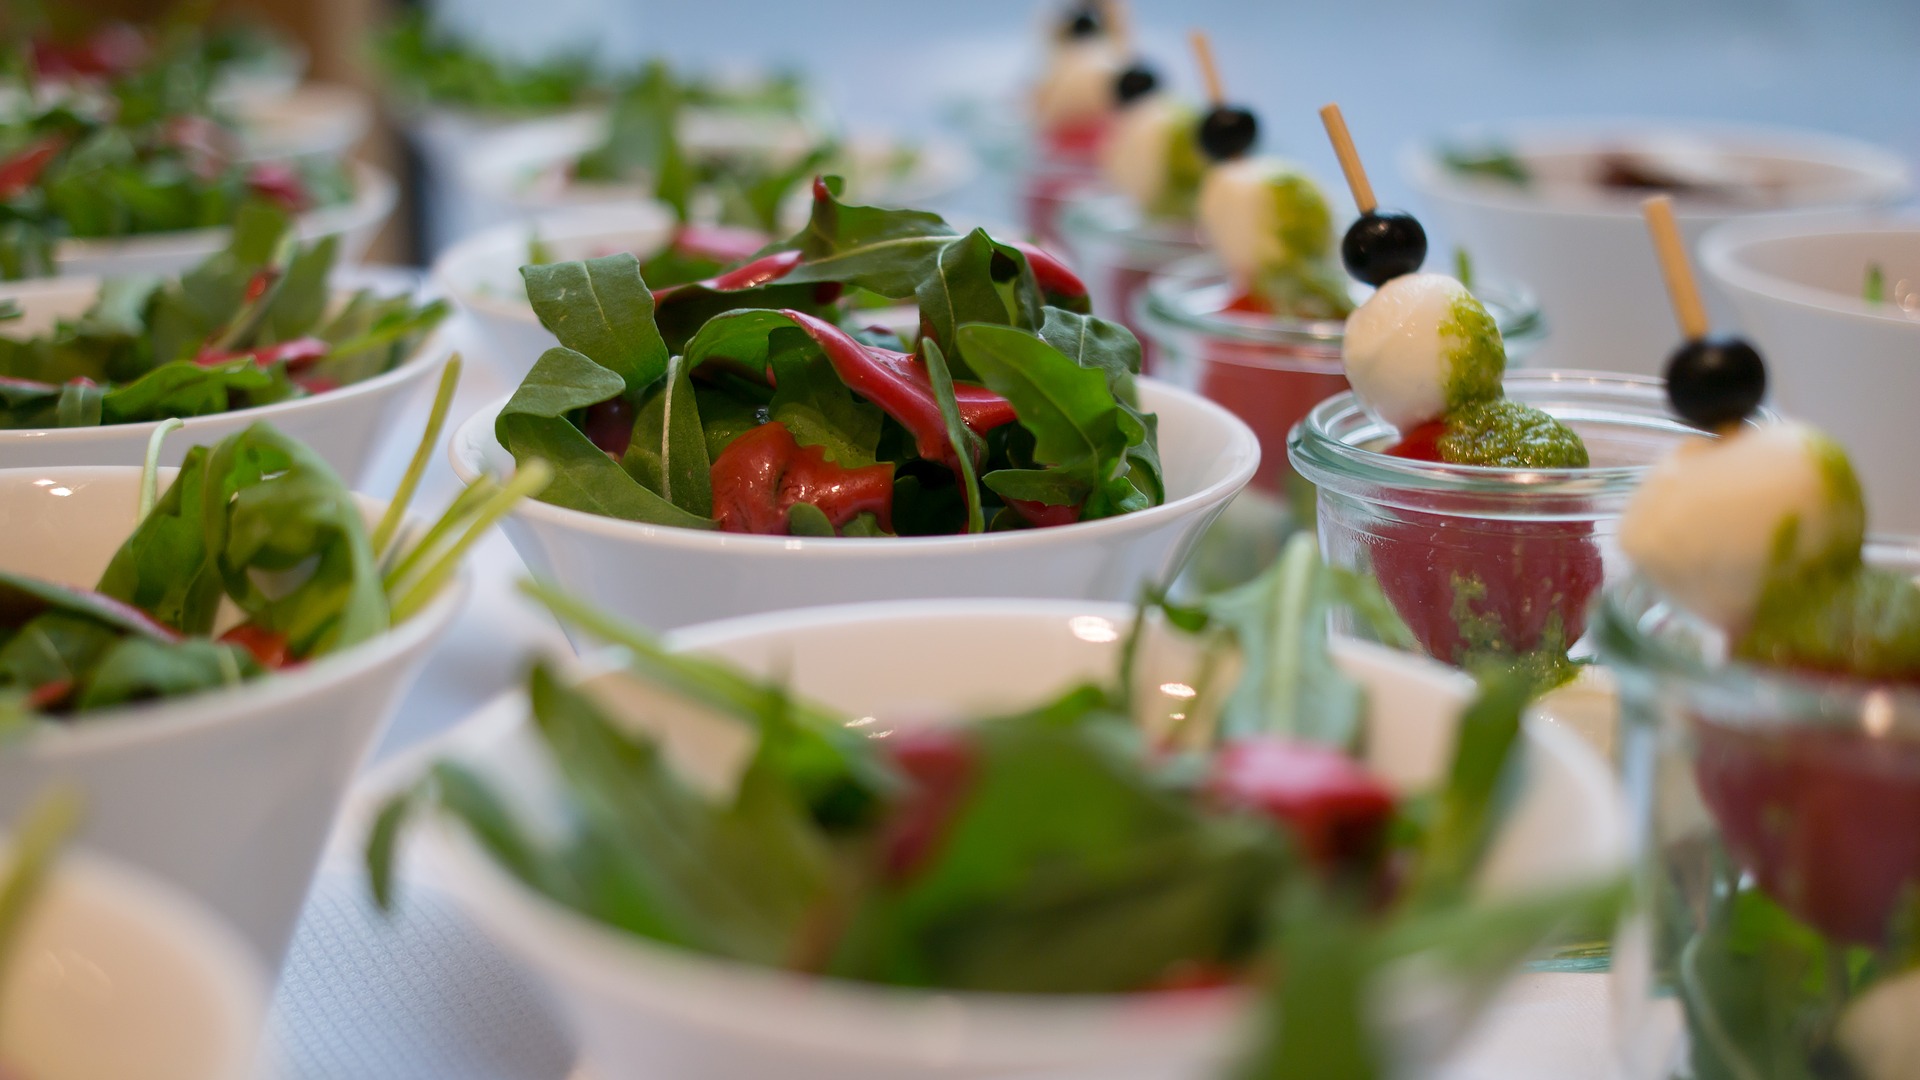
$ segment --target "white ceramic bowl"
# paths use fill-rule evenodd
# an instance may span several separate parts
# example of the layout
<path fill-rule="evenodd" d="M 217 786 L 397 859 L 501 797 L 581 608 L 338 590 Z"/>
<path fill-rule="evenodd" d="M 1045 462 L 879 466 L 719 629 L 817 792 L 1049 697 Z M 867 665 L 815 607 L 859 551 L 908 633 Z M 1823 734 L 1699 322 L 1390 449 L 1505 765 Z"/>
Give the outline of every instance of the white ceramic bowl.
<path fill-rule="evenodd" d="M 433 265 L 433 280 L 438 290 L 451 297 L 472 322 L 473 338 L 483 359 L 517 384 L 544 351 L 558 345 L 557 339 L 541 325 L 526 295 L 519 269 L 529 261 L 531 242 L 537 237 L 560 261 L 586 259 L 621 251 L 635 252 L 643 261 L 669 243 L 675 223 L 667 207 L 651 200 L 638 200 L 631 203 L 580 207 L 543 213 L 531 219 L 501 224 L 471 236 L 443 252 Z"/>
<path fill-rule="evenodd" d="M 915 992 L 803 977 L 697 956 L 608 929 L 543 899 L 499 869 L 457 826 L 428 830 L 424 861 L 499 942 L 543 975 L 556 992 L 599 1079 L 781 1077 L 785 1080 L 899 1080 L 993 1076 L 1211 1080 L 1240 1042 L 1243 996 L 1232 992 L 1156 997 L 1053 997 Z M 760 674 L 788 676 L 795 692 L 852 715 L 908 723 L 1024 708 L 1084 679 L 1112 677 L 1130 609 L 1123 606 L 1050 601 L 939 601 L 878 604 L 782 613 L 694 628 L 673 637 L 674 646 L 726 658 Z M 1626 820 L 1605 765 L 1573 735 L 1537 721 L 1527 729 L 1527 781 L 1478 885 L 1484 896 L 1602 879 L 1624 868 Z M 1472 691 L 1464 675 L 1410 655 L 1346 640 L 1335 643 L 1338 662 L 1370 690 L 1369 764 L 1402 790 L 1431 787 L 1445 770 L 1456 714 Z M 525 697 L 511 693 L 481 713 L 455 753 L 537 806 L 550 802 L 550 771 L 526 723 Z M 1390 1035 L 1403 1059 L 1429 1065 L 1452 1045 L 1485 1002 L 1426 972 L 1392 990 Z M 1199 661 L 1193 642 L 1155 631 L 1142 649 L 1138 691 L 1190 679 Z M 670 708 L 660 696 L 616 671 L 595 678 L 617 681 L 639 708 Z"/>
<path fill-rule="evenodd" d="M 1441 146 L 1504 146 L 1542 170 L 1568 171 L 1600 152 L 1631 146 L 1666 144 L 1705 147 L 1778 176 L 1786 186 L 1772 212 L 1794 213 L 1827 207 L 1888 205 L 1909 191 L 1905 162 L 1891 152 L 1853 140 L 1794 130 L 1722 124 L 1616 120 L 1499 125 L 1460 131 L 1406 149 L 1403 170 L 1455 240 L 1465 247 L 1486 277 L 1525 282 L 1535 292 L 1552 334 L 1533 359 L 1535 365 L 1658 375 L 1678 338 L 1636 194 L 1580 188 L 1541 192 L 1454 174 L 1439 160 Z M 1675 213 L 1690 245 L 1714 225 L 1755 211 L 1680 199 Z M 1732 329 L 1732 310 L 1708 289 L 1711 315 L 1722 330 Z"/>
<path fill-rule="evenodd" d="M 770 537 L 652 526 L 531 501 L 521 504 L 503 523 L 508 536 L 531 571 L 620 615 L 660 631 L 721 618 L 803 607 L 881 599 L 990 596 L 1132 601 L 1143 585 L 1171 580 L 1204 530 L 1252 477 L 1260 459 L 1257 441 L 1245 424 L 1216 404 L 1149 378 L 1139 384 L 1141 408 L 1157 415 L 1167 502 L 1135 513 L 1067 526 L 969 536 L 859 539 Z M 484 472 L 501 478 L 512 473 L 514 460 L 495 438 L 493 425 L 505 398 L 461 424 L 449 449 L 456 474 L 469 485 Z"/>
<path fill-rule="evenodd" d="M 651 193 L 641 185 L 571 181 L 566 166 L 606 138 L 605 115 L 575 114 L 512 126 L 475 146 L 464 162 L 464 182 L 474 195 L 501 214 L 524 215 L 566 207 L 635 201 Z M 956 190 L 972 176 L 975 164 L 965 148 L 952 141 L 936 137 L 915 141 L 918 160 L 900 176 L 889 176 L 881 165 L 900 144 L 883 138 L 854 136 L 843 141 L 854 167 L 848 177 L 848 197 L 856 202 L 917 207 Z M 703 111 L 689 114 L 684 141 L 691 150 L 726 151 L 753 150 L 798 158 L 821 137 L 814 126 L 802 120 Z M 794 226 L 804 223 L 806 196 L 802 190 L 782 217 L 795 217 Z"/>
<path fill-rule="evenodd" d="M 308 82 L 281 96 L 248 97 L 235 102 L 243 133 L 242 144 L 246 158 L 268 160 L 306 158 L 331 159 L 345 157 L 368 130 L 372 120 L 371 100 L 361 91 L 341 84 Z"/>
<path fill-rule="evenodd" d="M 80 852 L 66 852 L 37 901 L 0 986 L 0 1061 L 26 1080 L 95 1080 L 135 1076 L 148 1080 L 255 1080 L 256 1046 L 265 1016 L 266 983 L 261 967 L 234 933 L 198 904 L 175 889 L 130 868 Z"/>
<path fill-rule="evenodd" d="M 60 240 L 53 253 L 58 277 L 180 273 L 227 246 L 227 231 L 224 227 L 113 238 Z M 361 260 L 398 202 L 398 187 L 390 175 L 368 164 L 353 164 L 353 195 L 347 203 L 315 209 L 299 217 L 298 232 L 303 241 L 333 234 L 341 235 L 341 261 L 348 266 Z"/>
<path fill-rule="evenodd" d="M 277 969 L 332 821 L 355 772 L 411 679 L 465 601 L 465 576 L 425 609 L 388 633 L 295 669 L 224 691 L 103 711 L 71 726 L 48 726 L 0 747 L 0 821 L 12 821 L 40 790 L 61 779 L 76 784 L 88 802 L 84 842 L 177 884 L 232 922 L 269 966 Z M 0 569 L 91 588 L 135 524 L 139 468 L 52 467 L 0 470 L 0 521 L 6 522 L 7 542 L 0 546 Z M 383 512 L 382 503 L 360 500 L 369 521 Z"/>
<path fill-rule="evenodd" d="M 1701 247 L 1703 266 L 1739 312 L 1741 325 L 1767 361 L 1770 399 L 1781 412 L 1810 420 L 1845 444 L 1865 486 L 1874 530 L 1920 536 L 1920 490 L 1911 471 L 1920 454 L 1920 427 L 1914 412 L 1920 401 L 1920 218 L 1848 214 L 1805 218 L 1757 219 L 1724 225 L 1709 233 Z M 1871 306 L 1864 298 L 1866 267 L 1873 262 L 1883 268 L 1887 303 Z"/>
<path fill-rule="evenodd" d="M 361 382 L 300 399 L 187 419 L 184 428 L 169 437 L 163 447 L 162 464 L 177 466 L 190 446 L 211 443 L 262 420 L 318 451 L 350 485 L 360 482 L 374 463 L 374 452 L 400 422 L 416 393 L 436 376 L 453 349 L 445 323 L 424 339 L 411 356 L 391 370 Z M 0 469 L 58 465 L 140 465 L 156 422 L 45 429 L 0 429 Z M 96 278 L 66 277 L 0 284 L 0 299 L 15 299 L 24 311 L 21 319 L 0 324 L 0 336 L 23 338 L 50 330 L 57 319 L 77 317 L 93 303 L 101 284 Z M 335 283 L 335 302 L 342 302 L 360 285 L 390 293 L 392 282 L 348 270 Z M 407 427 L 407 438 L 417 438 L 417 428 Z"/>

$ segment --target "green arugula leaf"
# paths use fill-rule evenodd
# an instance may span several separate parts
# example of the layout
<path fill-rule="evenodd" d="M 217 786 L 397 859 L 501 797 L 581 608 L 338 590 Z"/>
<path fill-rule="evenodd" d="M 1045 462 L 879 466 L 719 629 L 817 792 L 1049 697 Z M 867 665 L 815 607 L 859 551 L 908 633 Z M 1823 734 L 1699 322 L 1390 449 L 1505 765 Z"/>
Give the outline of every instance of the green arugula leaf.
<path fill-rule="evenodd" d="M 126 637 L 117 642 L 97 659 L 74 708 L 81 712 L 151 699 L 181 696 L 234 685 L 262 674 L 264 669 L 243 648 L 195 637 L 173 643 L 163 643 L 142 637 Z"/>
<path fill-rule="evenodd" d="M 653 296 L 640 275 L 638 259 L 632 253 L 620 253 L 592 260 L 522 267 L 528 295 L 542 324 L 565 345 L 622 376 L 628 397 L 637 405 L 643 393 L 666 374 L 669 349 L 655 325 Z"/>
<path fill-rule="evenodd" d="M 502 443 L 522 465 L 533 459 L 545 460 L 553 470 L 553 479 L 537 498 L 544 502 L 597 515 L 658 525 L 710 530 L 716 527 L 713 521 L 690 513 L 645 487 L 564 418 L 502 413 L 495 428 Z"/>
<path fill-rule="evenodd" d="M 691 365 L 684 355 L 672 360 L 665 385 L 648 399 L 637 414 L 632 439 L 621 465 L 644 485 L 681 508 L 704 519 L 712 514 L 711 463 L 697 397 L 690 378 Z"/>
<path fill-rule="evenodd" d="M 938 343 L 930 337 L 922 340 L 921 351 L 929 373 L 933 391 L 945 423 L 947 437 L 956 451 L 963 493 L 967 506 L 967 532 L 973 535 L 985 531 L 984 515 L 979 494 L 976 463 L 983 448 L 982 440 L 965 426 L 954 395 L 953 381 Z"/>
<path fill-rule="evenodd" d="M 1516 751 L 1522 732 L 1523 715 L 1534 694 L 1534 684 L 1521 672 L 1492 668 L 1480 673 L 1480 693 L 1459 718 L 1454 757 L 1438 799 L 1434 820 L 1423 845 L 1410 888 L 1410 903 L 1417 907 L 1449 903 L 1462 899 L 1520 781 L 1523 763 Z"/>

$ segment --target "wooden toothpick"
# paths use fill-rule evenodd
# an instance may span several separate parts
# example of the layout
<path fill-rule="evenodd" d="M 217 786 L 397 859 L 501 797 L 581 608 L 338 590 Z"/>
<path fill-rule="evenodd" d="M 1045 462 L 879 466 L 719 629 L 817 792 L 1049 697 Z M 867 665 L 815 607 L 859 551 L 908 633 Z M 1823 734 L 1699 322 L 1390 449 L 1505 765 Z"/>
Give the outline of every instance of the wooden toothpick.
<path fill-rule="evenodd" d="M 1358 210 L 1363 214 L 1375 211 L 1378 203 L 1339 107 L 1332 102 L 1320 108 L 1320 114 Z"/>
<path fill-rule="evenodd" d="M 1671 303 L 1682 334 L 1689 341 L 1700 340 L 1707 335 L 1709 326 L 1698 286 L 1690 265 L 1685 243 L 1674 216 L 1671 197 L 1663 194 L 1647 198 L 1643 203 L 1643 211 L 1656 251 Z"/>
<path fill-rule="evenodd" d="M 1225 104 L 1225 91 L 1215 60 L 1209 37 L 1204 30 L 1194 29 L 1190 31 L 1190 41 L 1211 105 L 1218 106 Z"/>

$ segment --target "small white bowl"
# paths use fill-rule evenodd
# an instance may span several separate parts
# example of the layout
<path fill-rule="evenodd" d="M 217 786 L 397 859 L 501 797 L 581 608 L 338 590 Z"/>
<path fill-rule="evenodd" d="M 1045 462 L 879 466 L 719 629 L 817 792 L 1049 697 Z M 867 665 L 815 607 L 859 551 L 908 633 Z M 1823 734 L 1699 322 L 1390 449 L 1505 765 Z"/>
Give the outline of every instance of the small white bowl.
<path fill-rule="evenodd" d="M 1762 218 L 1724 225 L 1710 232 L 1701 246 L 1703 267 L 1739 311 L 1740 323 L 1768 363 L 1769 398 L 1780 411 L 1809 420 L 1829 432 L 1848 449 L 1865 487 L 1874 530 L 1920 536 L 1920 487 L 1913 482 L 1913 463 L 1920 458 L 1920 427 L 1913 414 L 1920 397 L 1920 218 L 1855 213 L 1778 220 Z M 1868 264 L 1881 265 L 1888 302 L 1872 306 L 1863 297 Z"/>
<path fill-rule="evenodd" d="M 0 746 L 0 821 L 11 821 L 47 785 L 63 780 L 77 785 L 88 803 L 84 842 L 177 884 L 232 922 L 269 966 L 277 969 L 331 825 L 354 774 L 417 670 L 462 607 L 468 586 L 464 574 L 436 600 L 406 622 L 377 637 L 297 668 L 227 690 L 97 712 L 72 725 L 42 727 Z M 0 521 L 6 522 L 7 542 L 0 547 L 0 569 L 91 589 L 136 522 L 139 467 L 0 469 Z M 370 522 L 384 512 L 383 504 L 363 497 L 359 504 Z"/>
<path fill-rule="evenodd" d="M 570 177 L 570 163 L 606 139 L 607 120 L 605 114 L 575 114 L 512 126 L 477 144 L 463 162 L 465 187 L 499 214 L 525 215 L 561 208 L 635 201 L 650 196 L 650 188 L 628 182 L 578 182 Z M 915 142 L 917 162 L 900 176 L 887 176 L 882 164 L 901 143 L 878 137 L 856 136 L 842 140 L 854 165 L 848 180 L 848 197 L 858 202 L 885 205 L 918 206 L 937 199 L 963 186 L 976 170 L 970 154 L 957 142 L 935 137 Z M 690 151 L 758 151 L 797 158 L 823 137 L 805 120 L 698 110 L 687 117 L 684 140 Z M 787 210 L 799 213 L 794 225 L 804 224 L 806 193 L 800 190 Z"/>
<path fill-rule="evenodd" d="M 624 204 L 578 207 L 545 213 L 531 219 L 501 224 L 471 236 L 440 254 L 431 271 L 436 288 L 450 297 L 472 321 L 477 350 L 486 362 L 517 383 L 543 352 L 559 343 L 541 324 L 526 295 L 520 268 L 529 262 L 531 241 L 538 239 L 561 261 L 593 258 L 621 251 L 634 252 L 643 262 L 670 242 L 675 223 L 668 207 L 649 199 Z"/>
<path fill-rule="evenodd" d="M 185 271 L 227 246 L 228 230 L 223 227 L 111 238 L 59 240 L 54 249 L 56 277 L 94 277 L 142 274 L 171 274 Z M 348 266 L 361 260 L 398 202 L 398 187 L 390 175 L 366 163 L 353 163 L 353 195 L 347 203 L 317 208 L 299 216 L 298 237 L 308 241 L 332 234 L 341 235 L 341 263 Z"/>
<path fill-rule="evenodd" d="M 255 1080 L 257 1045 L 264 1021 L 267 983 L 260 965 L 231 930 L 183 893 L 132 869 L 82 852 L 65 852 L 36 902 L 0 985 L 0 1063 L 28 1080 L 90 1080 L 136 1076 L 146 1080 Z"/>
<path fill-rule="evenodd" d="M 360 482 L 374 463 L 373 453 L 401 419 L 418 389 L 436 376 L 453 349 L 448 325 L 444 321 L 398 366 L 371 379 L 299 399 L 189 419 L 163 444 L 162 465 L 178 465 L 191 445 L 211 443 L 263 420 L 313 448 L 351 485 Z M 44 467 L 58 465 L 139 465 L 158 421 L 70 428 L 0 429 L 0 468 Z M 23 311 L 22 319 L 0 323 L 0 337 L 26 338 L 51 329 L 57 319 L 78 317 L 93 303 L 101 284 L 94 278 L 60 278 L 0 284 L 0 299 L 16 300 Z M 334 302 L 343 302 L 360 284 L 388 293 L 392 282 L 347 270 L 335 282 Z"/>
<path fill-rule="evenodd" d="M 913 991 L 804 977 L 687 953 L 598 925 L 539 896 L 496 866 L 457 826 L 443 824 L 422 834 L 424 865 L 465 904 L 489 933 L 546 978 L 566 1011 L 599 1080 L 670 1076 L 694 1080 L 770 1076 L 791 1080 L 904 1080 L 990 1076 L 1126 1077 L 1130 1080 L 1200 1080 L 1217 1076 L 1243 1041 L 1246 997 L 1234 991 L 1173 995 L 1033 996 Z M 677 648 L 724 658 L 762 675 L 787 677 L 796 693 L 853 715 L 911 724 L 1023 708 L 1087 679 L 1111 678 L 1131 611 L 1124 606 L 1048 601 L 942 601 L 876 604 L 784 613 L 693 628 L 671 639 Z M 1624 869 L 1626 826 L 1622 805 L 1604 764 L 1574 735 L 1536 720 L 1526 728 L 1527 780 L 1477 886 L 1487 897 L 1602 880 Z M 1400 790 L 1431 787 L 1446 768 L 1457 712 L 1472 693 L 1469 679 L 1432 661 L 1340 639 L 1335 658 L 1369 690 L 1368 764 Z M 1430 1066 L 1459 1039 L 1492 991 L 1471 992 L 1413 964 L 1392 979 L 1388 1034 L 1403 1062 Z M 453 753 L 540 810 L 551 803 L 550 773 L 527 721 L 525 696 L 510 693 L 477 717 Z M 1192 642 L 1155 630 L 1145 638 L 1137 685 L 1141 692 L 1191 678 L 1199 654 Z M 642 707 L 670 708 L 656 692 L 601 669 Z"/>
<path fill-rule="evenodd" d="M 819 605 L 896 598 L 977 597 L 1038 597 L 1083 600 L 1133 600 L 1143 585 L 1171 580 L 1205 529 L 1252 477 L 1261 456 L 1253 431 L 1219 405 L 1152 379 L 1138 381 L 1141 409 L 1158 415 L 1158 435 L 1167 499 L 1161 506 L 1105 519 L 1050 528 L 963 536 L 891 538 L 799 538 L 702 531 L 613 519 L 535 501 L 523 502 L 502 524 L 529 570 L 624 617 L 660 631 L 722 618 Z M 494 426 L 504 398 L 464 422 L 453 436 L 449 452 L 456 475 L 469 485 L 484 473 L 500 478 L 512 474 L 514 459 L 495 439 Z"/>
<path fill-rule="evenodd" d="M 1485 276 L 1524 282 L 1535 292 L 1552 333 L 1531 362 L 1541 366 L 1659 375 L 1678 338 L 1640 207 L 1641 194 L 1555 186 L 1544 192 L 1456 174 L 1440 160 L 1441 148 L 1496 146 L 1562 171 L 1598 153 L 1629 147 L 1668 145 L 1702 147 L 1777 175 L 1787 185 L 1778 202 L 1764 209 L 1777 213 L 1890 204 L 1910 190 L 1907 169 L 1900 156 L 1863 142 L 1811 132 L 1720 123 L 1652 120 L 1567 120 L 1482 126 L 1407 147 L 1402 156 L 1403 171 Z M 1680 197 L 1675 212 L 1689 245 L 1715 224 L 1754 214 L 1759 208 L 1704 204 Z M 1722 331 L 1732 329 L 1733 311 L 1708 289 L 1713 319 Z"/>
<path fill-rule="evenodd" d="M 333 159 L 346 157 L 368 130 L 372 120 L 372 104 L 365 93 L 342 84 L 308 82 L 281 96 L 248 97 L 235 103 L 241 127 L 244 157 L 255 160 L 279 160 L 305 158 Z"/>

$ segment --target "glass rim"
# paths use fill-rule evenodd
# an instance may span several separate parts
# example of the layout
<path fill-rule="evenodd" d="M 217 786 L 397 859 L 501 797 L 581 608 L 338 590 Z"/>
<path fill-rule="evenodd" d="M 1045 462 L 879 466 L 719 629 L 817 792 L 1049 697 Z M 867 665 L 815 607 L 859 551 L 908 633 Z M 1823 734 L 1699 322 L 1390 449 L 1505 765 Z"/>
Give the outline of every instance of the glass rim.
<path fill-rule="evenodd" d="M 1112 191 L 1085 191 L 1072 196 L 1060 213 L 1058 228 L 1071 241 L 1087 239 L 1115 243 L 1128 252 L 1143 255 L 1156 265 L 1172 260 L 1184 261 L 1205 250 L 1194 222 L 1174 219 L 1155 219 L 1140 213 L 1127 196 Z"/>
<path fill-rule="evenodd" d="M 1865 728 L 1871 735 L 1920 741 L 1920 684 L 1866 679 L 1850 675 L 1824 675 L 1768 666 L 1743 659 L 1707 656 L 1655 630 L 1656 625 L 1689 626 L 1721 632 L 1676 605 L 1638 571 L 1606 587 L 1594 607 L 1592 633 L 1602 662 L 1627 677 L 1645 676 L 1682 684 L 1689 699 L 1714 705 L 1715 723 L 1755 730 Z M 1865 552 L 1869 566 L 1897 558 L 1908 568 L 1920 568 L 1920 538 L 1877 533 L 1867 538 Z M 1724 716 L 1743 718 L 1744 723 L 1724 724 Z"/>
<path fill-rule="evenodd" d="M 1155 273 L 1137 304 L 1136 312 L 1144 325 L 1156 329 L 1175 328 L 1237 342 L 1281 348 L 1316 346 L 1337 351 L 1344 339 L 1345 320 L 1253 315 L 1226 311 L 1216 304 L 1201 310 L 1183 300 L 1205 290 L 1221 288 L 1228 283 L 1228 273 L 1211 253 L 1205 253 L 1182 259 Z M 1486 306 L 1505 342 L 1536 343 L 1546 335 L 1546 323 L 1535 295 L 1523 285 L 1495 280 L 1475 282 L 1470 291 Z M 1372 290 L 1354 282 L 1354 301 L 1359 304 Z"/>
<path fill-rule="evenodd" d="M 1288 434 L 1288 458 L 1297 472 L 1317 485 L 1343 492 L 1364 484 L 1425 493 L 1542 498 L 1551 496 L 1584 499 L 1625 496 L 1637 487 L 1652 464 L 1546 468 L 1517 468 L 1440 463 L 1397 457 L 1359 445 L 1339 434 L 1348 429 L 1374 430 L 1386 427 L 1369 415 L 1350 389 L 1317 404 Z M 1669 415 L 1663 378 L 1576 369 L 1514 369 L 1503 375 L 1503 386 L 1514 396 L 1528 400 L 1532 390 L 1588 390 L 1625 406 L 1639 406 L 1648 426 L 1677 435 L 1712 437 Z M 1763 407 L 1747 423 L 1770 422 L 1778 417 Z"/>

